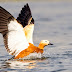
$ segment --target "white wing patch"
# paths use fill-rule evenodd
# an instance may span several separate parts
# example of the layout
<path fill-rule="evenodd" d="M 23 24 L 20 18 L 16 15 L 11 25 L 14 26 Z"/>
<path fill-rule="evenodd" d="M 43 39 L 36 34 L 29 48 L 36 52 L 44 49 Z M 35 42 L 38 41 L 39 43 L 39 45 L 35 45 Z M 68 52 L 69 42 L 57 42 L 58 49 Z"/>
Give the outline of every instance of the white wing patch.
<path fill-rule="evenodd" d="M 32 43 L 33 45 L 33 34 L 34 28 L 34 24 L 31 24 L 24 27 L 24 29 L 26 38 L 28 42 L 28 43 Z"/>
<path fill-rule="evenodd" d="M 15 19 L 14 21 L 10 21 L 10 23 L 8 25 L 8 32 L 9 30 L 8 35 L 8 47 L 10 51 L 9 55 L 10 54 L 12 54 L 16 56 L 23 50 L 27 48 L 28 48 L 29 45 L 27 41 L 24 33 L 23 28 Z"/>

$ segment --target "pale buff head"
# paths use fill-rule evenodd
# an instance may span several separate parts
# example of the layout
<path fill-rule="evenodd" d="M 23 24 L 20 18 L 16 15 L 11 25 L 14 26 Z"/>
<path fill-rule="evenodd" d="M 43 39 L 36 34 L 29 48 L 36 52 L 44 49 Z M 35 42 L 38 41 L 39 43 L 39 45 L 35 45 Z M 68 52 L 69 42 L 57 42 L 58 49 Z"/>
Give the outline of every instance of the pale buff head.
<path fill-rule="evenodd" d="M 44 49 L 45 46 L 50 45 L 54 45 L 47 40 L 42 40 L 39 45 L 38 48 L 43 49 Z"/>

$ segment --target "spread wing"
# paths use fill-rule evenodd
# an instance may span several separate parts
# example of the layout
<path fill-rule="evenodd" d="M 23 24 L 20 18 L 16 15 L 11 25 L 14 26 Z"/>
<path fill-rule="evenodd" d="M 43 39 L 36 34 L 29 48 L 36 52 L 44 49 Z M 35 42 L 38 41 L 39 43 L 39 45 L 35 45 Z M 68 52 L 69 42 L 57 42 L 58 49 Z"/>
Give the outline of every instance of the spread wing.
<path fill-rule="evenodd" d="M 9 54 L 17 56 L 22 50 L 26 49 L 29 45 L 26 39 L 25 34 L 23 30 L 23 26 L 19 23 L 17 21 L 10 13 L 0 6 L 0 33 L 2 33 L 4 40 L 5 46 L 7 50 L 9 53 Z"/>
<path fill-rule="evenodd" d="M 22 25 L 24 29 L 26 38 L 28 42 L 29 43 L 33 43 L 33 38 L 32 40 L 33 36 L 34 24 L 34 19 L 32 17 L 31 11 L 29 6 L 27 2 L 26 6 L 25 4 L 21 11 L 18 17 L 17 16 L 17 20 L 21 25 L 22 23 Z"/>

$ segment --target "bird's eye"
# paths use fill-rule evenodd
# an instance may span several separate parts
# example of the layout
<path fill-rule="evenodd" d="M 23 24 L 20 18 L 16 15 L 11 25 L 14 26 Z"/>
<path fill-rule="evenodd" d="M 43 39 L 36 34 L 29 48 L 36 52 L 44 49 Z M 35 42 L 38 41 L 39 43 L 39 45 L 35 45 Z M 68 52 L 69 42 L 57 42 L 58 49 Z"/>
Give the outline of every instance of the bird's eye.
<path fill-rule="evenodd" d="M 45 42 L 47 42 L 46 40 Z"/>

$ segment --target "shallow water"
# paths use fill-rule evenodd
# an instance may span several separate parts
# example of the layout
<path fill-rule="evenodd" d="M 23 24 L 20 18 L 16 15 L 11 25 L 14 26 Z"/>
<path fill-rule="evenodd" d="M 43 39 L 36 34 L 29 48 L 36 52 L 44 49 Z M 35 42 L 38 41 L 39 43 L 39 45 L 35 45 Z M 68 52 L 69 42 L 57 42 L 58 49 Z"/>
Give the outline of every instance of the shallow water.
<path fill-rule="evenodd" d="M 17 2 L 0 2 L 0 6 L 4 7 L 7 11 L 8 10 L 16 19 L 21 9 L 24 5 L 25 4 L 28 2 L 31 8 L 32 14 L 35 20 L 35 24 L 34 37 L 34 43 L 37 47 L 39 43 L 42 39 L 47 39 L 51 41 L 54 45 L 53 46 L 49 46 L 45 47 L 44 52 L 44 57 L 47 57 L 43 59 L 31 60 L 26 60 L 22 61 L 24 60 L 17 61 L 19 60 L 14 61 L 16 60 L 7 60 L 12 57 L 12 56 L 7 53 L 4 46 L 2 35 L 0 33 L 0 72 L 72 72 L 72 2 L 59 1 L 57 2 L 58 1 L 52 2 L 52 1 L 47 2 L 49 1 L 37 2 L 39 1 L 33 2 L 24 1 L 20 2 L 21 1 Z"/>

